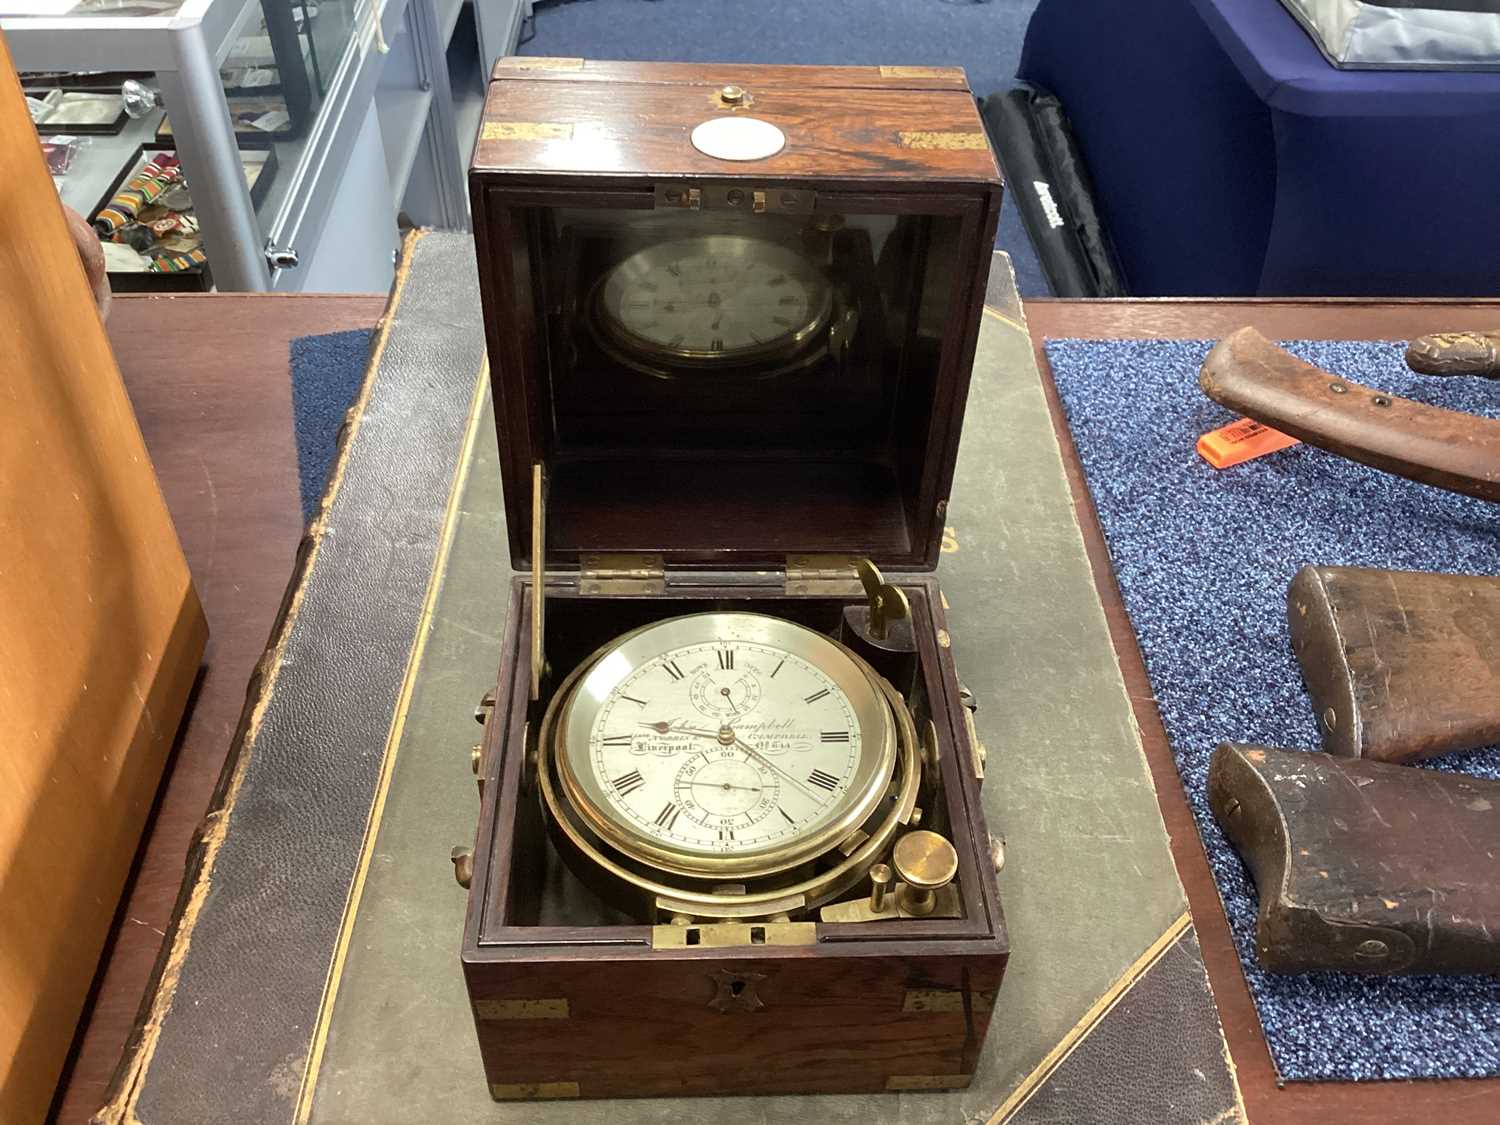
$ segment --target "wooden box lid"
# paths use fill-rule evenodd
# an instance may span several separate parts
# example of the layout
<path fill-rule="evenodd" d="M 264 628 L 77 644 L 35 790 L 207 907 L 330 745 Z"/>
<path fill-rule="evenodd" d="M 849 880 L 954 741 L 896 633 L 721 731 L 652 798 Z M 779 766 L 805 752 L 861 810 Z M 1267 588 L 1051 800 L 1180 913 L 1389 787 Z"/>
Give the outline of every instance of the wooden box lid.
<path fill-rule="evenodd" d="M 496 61 L 472 162 L 473 171 L 548 174 L 570 172 L 601 176 L 792 178 L 836 176 L 850 181 L 908 183 L 914 175 L 931 184 L 999 182 L 998 170 L 962 68 L 781 66 L 614 62 L 512 56 Z M 787 146 L 774 157 L 744 164 L 727 163 L 702 154 L 687 141 L 692 128 L 710 117 L 739 114 L 770 121 L 786 132 Z M 718 93 L 728 85 L 747 91 L 748 104 L 726 107 Z"/>
<path fill-rule="evenodd" d="M 752 66 L 503 58 L 495 66 L 469 174 L 513 564 L 530 570 L 534 471 L 545 481 L 545 565 L 566 570 L 592 554 L 660 555 L 664 566 L 743 570 L 782 566 L 794 554 L 858 554 L 896 570 L 936 566 L 1000 199 L 1000 175 L 962 71 L 956 68 Z M 662 241 L 716 237 L 805 249 L 812 244 L 835 293 L 825 354 L 792 376 L 653 378 L 626 369 L 599 332 L 597 308 L 610 270 L 654 237 Z M 769 122 L 785 134 L 785 147 L 759 160 L 720 160 L 697 149 L 690 136 L 705 121 L 739 117 Z"/>

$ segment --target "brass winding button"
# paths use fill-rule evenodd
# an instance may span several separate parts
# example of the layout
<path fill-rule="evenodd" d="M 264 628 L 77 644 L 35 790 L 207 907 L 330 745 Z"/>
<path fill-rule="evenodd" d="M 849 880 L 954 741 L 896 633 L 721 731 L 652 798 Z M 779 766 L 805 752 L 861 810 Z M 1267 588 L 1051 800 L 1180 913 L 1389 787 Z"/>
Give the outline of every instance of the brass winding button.
<path fill-rule="evenodd" d="M 936 891 L 948 885 L 957 874 L 958 856 L 952 844 L 940 834 L 927 830 L 916 830 L 907 833 L 898 840 L 893 850 L 892 863 L 902 886 L 897 902 L 906 913 L 919 916 L 931 913 L 936 905 Z"/>

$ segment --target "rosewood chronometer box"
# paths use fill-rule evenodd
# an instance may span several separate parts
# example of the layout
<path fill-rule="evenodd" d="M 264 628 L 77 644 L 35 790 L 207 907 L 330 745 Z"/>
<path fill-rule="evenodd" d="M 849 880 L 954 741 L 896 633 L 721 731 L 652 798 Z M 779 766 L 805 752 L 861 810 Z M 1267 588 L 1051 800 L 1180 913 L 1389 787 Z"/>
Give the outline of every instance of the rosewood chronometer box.
<path fill-rule="evenodd" d="M 472 163 L 470 185 L 512 566 L 503 656 L 474 760 L 483 799 L 474 848 L 454 855 L 470 896 L 461 954 L 488 1086 L 496 1099 L 923 1090 L 967 1086 L 986 1034 L 1004 1034 L 1007 937 L 994 874 L 999 852 L 979 806 L 984 757 L 954 661 L 937 568 L 1001 194 L 1001 179 L 962 71 L 948 68 L 723 66 L 506 57 L 495 66 Z M 821 896 L 795 895 L 767 911 L 689 910 L 660 895 L 613 896 L 544 800 L 554 705 L 576 671 L 622 636 L 672 618 L 701 613 L 767 615 L 832 638 L 891 688 L 905 755 L 890 784 L 898 839 Z M 868 824 L 807 870 L 837 869 L 880 844 Z M 719 901 L 744 889 L 732 879 L 712 888 Z"/>

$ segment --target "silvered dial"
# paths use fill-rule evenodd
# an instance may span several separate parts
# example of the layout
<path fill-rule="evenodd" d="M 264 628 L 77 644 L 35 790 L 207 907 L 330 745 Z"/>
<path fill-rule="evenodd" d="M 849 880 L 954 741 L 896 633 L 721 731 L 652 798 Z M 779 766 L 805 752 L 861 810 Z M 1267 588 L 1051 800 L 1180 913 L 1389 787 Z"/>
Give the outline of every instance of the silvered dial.
<path fill-rule="evenodd" d="M 810 629 L 762 615 L 725 613 L 673 619 L 637 632 L 600 658 L 582 682 L 565 721 L 560 775 L 592 824 L 621 849 L 677 871 L 778 870 L 830 846 L 861 822 L 884 792 L 895 750 L 889 715 L 873 681 L 846 651 Z"/>
<path fill-rule="evenodd" d="M 833 301 L 830 286 L 821 268 L 808 257 L 779 243 L 740 235 L 714 235 L 664 241 L 628 257 L 608 272 L 598 292 L 598 317 L 615 345 L 645 359 L 674 360 L 705 365 L 744 365 L 793 353 L 827 326 Z"/>

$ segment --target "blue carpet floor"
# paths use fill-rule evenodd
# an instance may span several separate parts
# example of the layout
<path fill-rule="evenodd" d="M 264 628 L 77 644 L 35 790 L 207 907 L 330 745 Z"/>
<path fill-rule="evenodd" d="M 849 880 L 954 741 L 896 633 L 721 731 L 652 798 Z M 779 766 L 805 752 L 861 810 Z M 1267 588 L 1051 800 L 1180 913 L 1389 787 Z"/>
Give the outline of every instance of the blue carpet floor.
<path fill-rule="evenodd" d="M 965 68 L 973 91 L 982 97 L 1013 84 L 1025 30 L 1037 0 L 989 0 L 983 3 L 950 3 L 945 0 L 762 0 L 758 3 L 725 3 L 720 0 L 570 0 L 536 5 L 532 37 L 519 48 L 520 54 L 626 60 L 659 60 L 836 65 L 957 65 Z M 1035 253 L 1012 207 L 1003 207 L 997 246 L 1010 252 L 1022 297 L 1050 294 Z"/>
<path fill-rule="evenodd" d="M 1393 477 L 1303 445 L 1219 473 L 1193 451 L 1196 437 L 1233 417 L 1199 391 L 1197 373 L 1209 341 L 1047 341 L 1047 354 L 1109 547 L 1110 557 L 1278 1071 L 1299 1080 L 1500 1076 L 1500 977 L 1375 977 L 1325 973 L 1277 978 L 1261 971 L 1254 960 L 1255 893 L 1247 872 L 1214 821 L 1206 800 L 1206 774 L 1213 747 L 1225 739 L 1314 751 L 1320 740 L 1290 642 L 1285 613 L 1286 585 L 1303 563 L 1500 574 L 1500 507 Z M 1438 405 L 1500 418 L 1500 389 L 1477 379 L 1435 380 L 1407 372 L 1399 344 L 1320 342 L 1292 345 L 1301 357 L 1349 378 Z M 1500 779 L 1500 746 L 1430 762 L 1431 767 Z"/>

